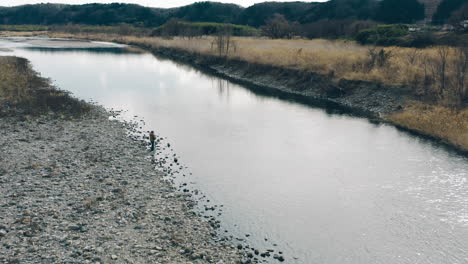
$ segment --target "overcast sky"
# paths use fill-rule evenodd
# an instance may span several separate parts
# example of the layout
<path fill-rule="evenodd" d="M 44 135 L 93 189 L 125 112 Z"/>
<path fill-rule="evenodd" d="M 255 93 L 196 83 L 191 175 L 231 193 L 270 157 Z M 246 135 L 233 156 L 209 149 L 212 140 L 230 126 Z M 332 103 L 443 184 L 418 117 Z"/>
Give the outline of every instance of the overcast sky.
<path fill-rule="evenodd" d="M 11 6 L 29 4 L 50 2 L 55 3 L 75 4 L 94 3 L 110 3 L 114 2 L 127 3 L 134 3 L 139 4 L 144 6 L 161 7 L 165 8 L 170 7 L 174 7 L 186 5 L 194 2 L 198 2 L 202 0 L 195 1 L 197 0 L 113 0 L 95 0 L 88 1 L 90 0 L 0 0 L 0 6 Z M 268 0 L 212 0 L 218 2 L 231 3 L 235 3 L 246 7 L 254 4 L 267 1 Z M 280 2 L 288 2 L 297 1 L 299 0 L 283 0 Z M 321 2 L 325 0 L 316 0 L 313 2 Z M 302 0 L 309 3 L 313 1 Z"/>

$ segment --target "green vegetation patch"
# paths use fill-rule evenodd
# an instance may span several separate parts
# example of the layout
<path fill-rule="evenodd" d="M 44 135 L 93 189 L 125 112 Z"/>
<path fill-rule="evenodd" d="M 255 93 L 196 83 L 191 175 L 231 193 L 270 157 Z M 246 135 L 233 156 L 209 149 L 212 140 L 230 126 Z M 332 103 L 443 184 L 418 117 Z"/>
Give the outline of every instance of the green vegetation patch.
<path fill-rule="evenodd" d="M 40 25 L 0 25 L 0 31 L 12 31 L 21 32 L 40 31 L 46 31 L 50 28 L 49 27 Z"/>
<path fill-rule="evenodd" d="M 154 30 L 152 35 L 157 36 L 186 36 L 191 37 L 207 35 L 216 35 L 220 33 L 224 33 L 228 32 L 235 36 L 256 36 L 260 35 L 259 30 L 249 26 L 223 23 L 203 22 L 189 22 L 177 20 L 170 20 L 170 21 Z"/>
<path fill-rule="evenodd" d="M 379 25 L 375 27 L 368 29 L 363 30 L 358 33 L 355 39 L 362 44 L 387 45 L 398 45 L 402 37 L 409 35 L 409 30 L 408 26 L 399 24 L 397 25 Z"/>
<path fill-rule="evenodd" d="M 144 36 L 148 35 L 152 32 L 151 28 L 140 27 L 136 27 L 125 23 L 115 26 L 102 26 L 80 25 L 60 25 L 52 26 L 49 28 L 51 31 L 71 33 L 72 34 L 82 33 L 89 34 L 100 34 L 98 33 L 110 34 L 127 35 Z"/>

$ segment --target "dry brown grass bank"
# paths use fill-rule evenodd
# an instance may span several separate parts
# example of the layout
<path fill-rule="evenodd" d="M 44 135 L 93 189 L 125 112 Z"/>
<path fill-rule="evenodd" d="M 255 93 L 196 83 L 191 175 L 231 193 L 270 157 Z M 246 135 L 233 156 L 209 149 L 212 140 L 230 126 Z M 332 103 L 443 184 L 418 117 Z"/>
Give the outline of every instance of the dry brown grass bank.
<path fill-rule="evenodd" d="M 81 115 L 89 110 L 89 105 L 83 102 L 71 97 L 65 92 L 55 89 L 48 80 L 41 77 L 32 69 L 28 60 L 22 58 L 11 56 L 0 56 L 0 116 L 9 115 L 14 115 L 20 113 L 27 115 L 36 115 L 51 111 L 60 115 L 75 116 Z"/>
<path fill-rule="evenodd" d="M 45 86 L 46 84 L 44 81 L 37 77 L 31 69 L 26 59 L 10 56 L 0 57 L 0 101 L 8 101 L 14 104 L 31 100 L 31 92 L 33 86 Z"/>
<path fill-rule="evenodd" d="M 393 122 L 406 128 L 417 131 L 424 134 L 443 139 L 452 144 L 468 152 L 468 109 L 456 110 L 441 106 L 428 105 L 420 102 L 412 102 L 411 106 L 409 106 L 403 111 L 389 116 L 388 119 Z"/>

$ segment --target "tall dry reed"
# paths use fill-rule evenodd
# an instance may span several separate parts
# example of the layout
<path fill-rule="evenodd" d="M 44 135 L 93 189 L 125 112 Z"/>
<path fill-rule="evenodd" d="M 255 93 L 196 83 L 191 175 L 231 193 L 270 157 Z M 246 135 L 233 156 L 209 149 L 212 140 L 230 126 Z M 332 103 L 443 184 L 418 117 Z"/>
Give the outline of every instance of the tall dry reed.
<path fill-rule="evenodd" d="M 30 70 L 26 60 L 15 57 L 5 56 L 0 58 L 0 99 L 7 100 L 15 103 L 29 99 L 30 90 L 29 88 Z"/>
<path fill-rule="evenodd" d="M 418 102 L 413 102 L 408 105 L 404 111 L 388 116 L 389 120 L 402 126 L 435 137 L 444 139 L 450 143 L 468 151 L 468 109 L 456 110 L 442 106 L 429 105 Z"/>

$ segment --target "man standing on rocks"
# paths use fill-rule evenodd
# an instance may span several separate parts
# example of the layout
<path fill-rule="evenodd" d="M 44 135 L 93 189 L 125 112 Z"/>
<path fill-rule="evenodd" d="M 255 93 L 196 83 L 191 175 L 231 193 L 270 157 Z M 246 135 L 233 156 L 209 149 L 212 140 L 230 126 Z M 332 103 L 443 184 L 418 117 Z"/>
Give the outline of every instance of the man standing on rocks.
<path fill-rule="evenodd" d="M 155 140 L 156 138 L 154 134 L 154 131 L 151 131 L 149 137 L 151 145 L 151 151 L 154 151 L 155 145 Z"/>

